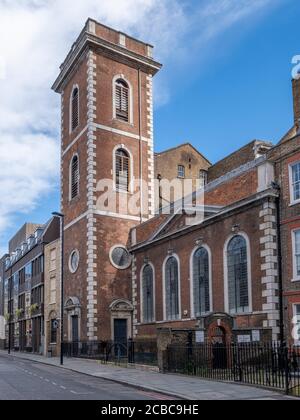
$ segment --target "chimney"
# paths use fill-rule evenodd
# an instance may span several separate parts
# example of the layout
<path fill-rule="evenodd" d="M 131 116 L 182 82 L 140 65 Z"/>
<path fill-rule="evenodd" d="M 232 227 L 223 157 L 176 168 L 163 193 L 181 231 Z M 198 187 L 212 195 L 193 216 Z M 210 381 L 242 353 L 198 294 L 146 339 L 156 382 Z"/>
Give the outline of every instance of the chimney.
<path fill-rule="evenodd" d="M 293 92 L 294 110 L 294 121 L 295 125 L 297 128 L 297 133 L 300 129 L 300 73 L 298 79 L 293 79 L 292 83 L 293 85 Z"/>

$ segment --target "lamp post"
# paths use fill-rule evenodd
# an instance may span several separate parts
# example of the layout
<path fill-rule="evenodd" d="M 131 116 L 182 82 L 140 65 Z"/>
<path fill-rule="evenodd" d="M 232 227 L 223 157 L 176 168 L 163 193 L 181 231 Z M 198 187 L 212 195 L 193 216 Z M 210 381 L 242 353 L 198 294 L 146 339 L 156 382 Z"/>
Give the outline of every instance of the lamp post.
<path fill-rule="evenodd" d="M 64 335 L 64 324 L 63 320 L 64 316 L 64 216 L 63 214 L 58 212 L 53 212 L 55 213 L 52 213 L 54 217 L 58 217 L 60 220 L 60 229 L 61 251 L 60 271 L 61 277 L 61 297 L 60 306 L 61 304 L 60 311 L 60 364 L 63 365 L 64 363 L 63 347 Z"/>

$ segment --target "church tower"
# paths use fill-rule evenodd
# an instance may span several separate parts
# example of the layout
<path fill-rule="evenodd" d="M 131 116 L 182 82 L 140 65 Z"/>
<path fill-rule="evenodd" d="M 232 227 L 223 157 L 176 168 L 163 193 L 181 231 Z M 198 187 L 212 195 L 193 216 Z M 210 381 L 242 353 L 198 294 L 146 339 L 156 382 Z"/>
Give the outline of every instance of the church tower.
<path fill-rule="evenodd" d="M 135 226 L 151 218 L 155 212 L 154 191 L 153 110 L 152 79 L 162 66 L 152 58 L 153 47 L 89 19 L 60 68 L 60 73 L 53 86 L 54 91 L 61 95 L 61 211 L 65 215 L 64 248 L 65 265 L 64 270 L 65 322 L 64 341 L 125 340 L 132 336 L 131 260 L 127 248 L 130 230 Z"/>

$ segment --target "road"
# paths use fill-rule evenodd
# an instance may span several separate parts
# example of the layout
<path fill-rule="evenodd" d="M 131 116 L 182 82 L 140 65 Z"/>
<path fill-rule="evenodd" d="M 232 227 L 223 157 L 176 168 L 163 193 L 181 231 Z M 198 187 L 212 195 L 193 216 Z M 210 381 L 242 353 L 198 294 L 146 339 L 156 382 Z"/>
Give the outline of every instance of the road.
<path fill-rule="evenodd" d="M 95 378 L 85 375 L 38 363 L 0 355 L 0 400 L 94 400 L 98 401 L 109 400 L 169 400 L 173 398 L 156 393 L 146 392 L 99 378 Z"/>

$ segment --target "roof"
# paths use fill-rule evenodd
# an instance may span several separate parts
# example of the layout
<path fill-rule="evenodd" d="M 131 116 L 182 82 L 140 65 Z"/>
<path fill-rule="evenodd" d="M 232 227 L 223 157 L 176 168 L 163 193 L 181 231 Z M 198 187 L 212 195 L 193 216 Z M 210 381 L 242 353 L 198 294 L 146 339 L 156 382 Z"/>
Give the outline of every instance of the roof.
<path fill-rule="evenodd" d="M 160 152 L 156 152 L 155 155 L 156 156 L 158 156 L 169 153 L 176 150 L 180 149 L 187 146 L 192 148 L 196 153 L 204 159 L 211 165 L 211 162 L 195 147 L 190 143 L 188 142 L 181 144 L 177 146 L 170 148 Z"/>

